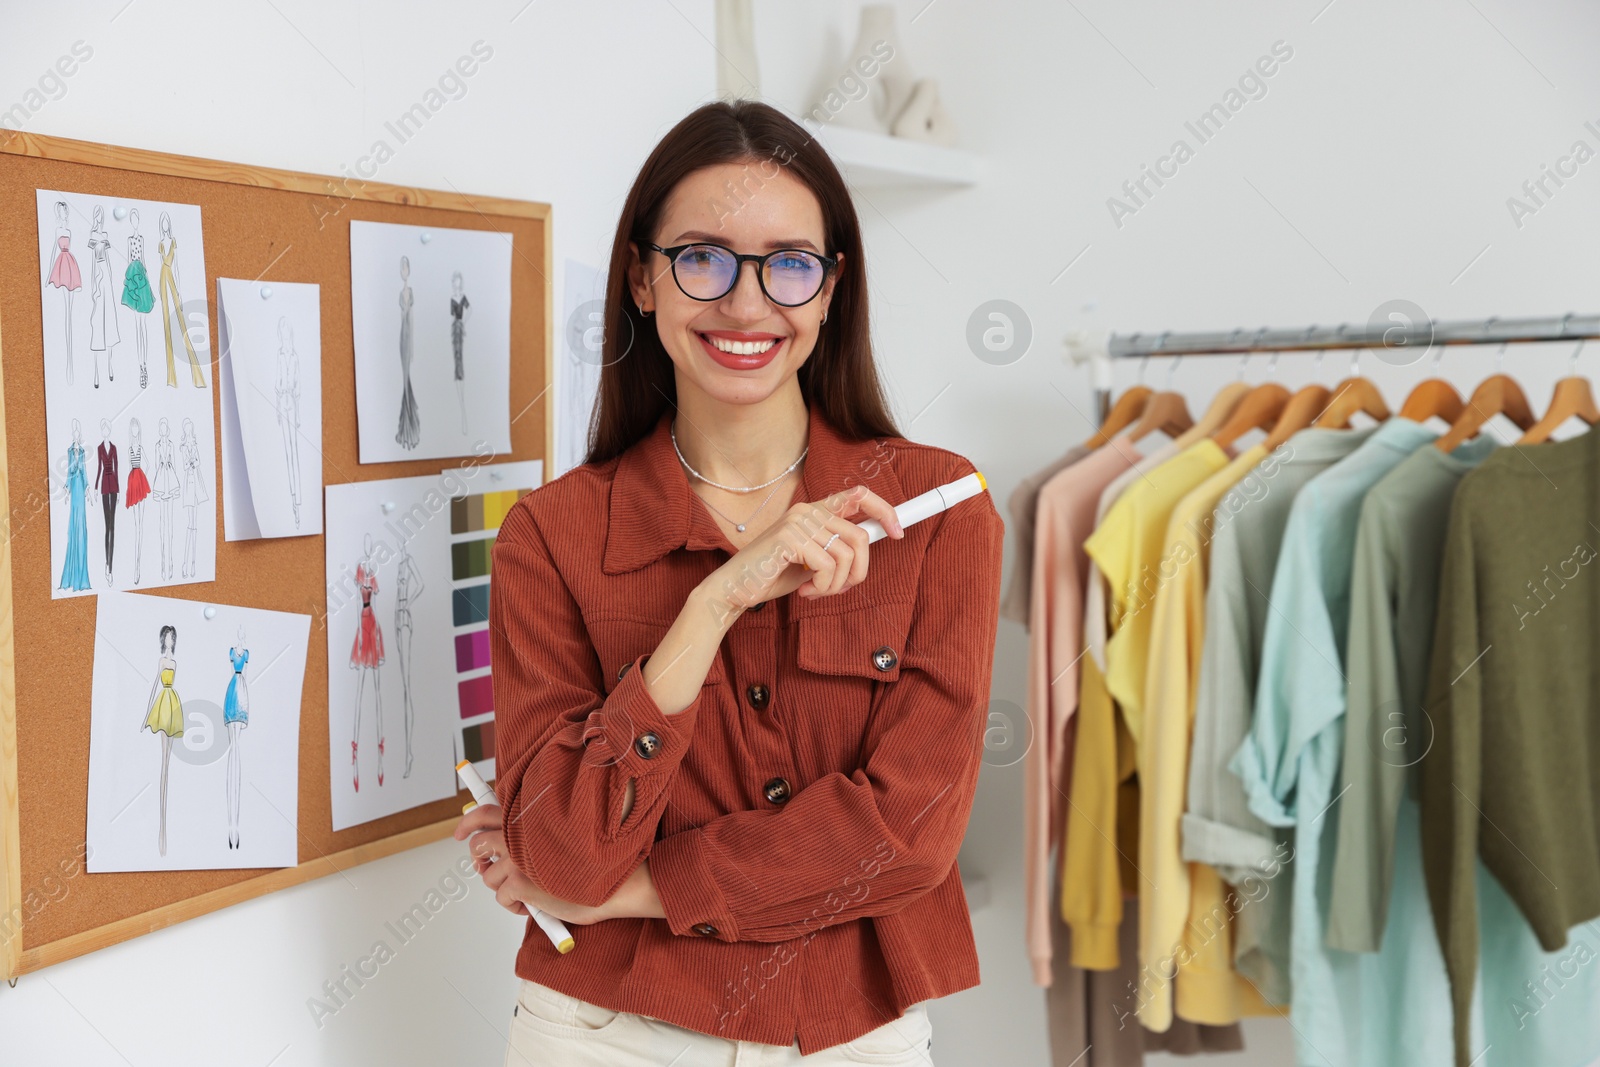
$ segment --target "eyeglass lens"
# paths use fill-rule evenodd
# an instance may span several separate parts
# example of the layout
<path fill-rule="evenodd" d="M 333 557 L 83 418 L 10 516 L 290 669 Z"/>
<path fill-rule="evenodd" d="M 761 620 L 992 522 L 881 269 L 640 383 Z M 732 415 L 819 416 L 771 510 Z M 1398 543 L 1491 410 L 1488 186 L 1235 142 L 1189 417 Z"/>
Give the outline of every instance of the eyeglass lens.
<path fill-rule="evenodd" d="M 713 245 L 692 245 L 682 251 L 673 264 L 676 279 L 687 295 L 700 300 L 715 300 L 730 292 L 736 283 L 739 263 L 729 251 Z M 825 274 L 824 265 L 817 257 L 800 250 L 782 250 L 770 256 L 764 263 L 761 281 L 769 298 L 782 305 L 793 306 L 808 302 L 820 290 Z"/>

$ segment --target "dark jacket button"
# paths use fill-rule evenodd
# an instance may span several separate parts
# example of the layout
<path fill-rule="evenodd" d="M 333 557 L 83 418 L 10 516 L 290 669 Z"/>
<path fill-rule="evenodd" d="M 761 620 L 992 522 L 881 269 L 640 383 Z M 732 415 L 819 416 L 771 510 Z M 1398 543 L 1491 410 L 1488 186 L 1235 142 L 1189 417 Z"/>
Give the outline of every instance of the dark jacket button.
<path fill-rule="evenodd" d="M 898 662 L 898 657 L 894 650 L 886 645 L 876 650 L 872 655 L 873 664 L 878 670 L 886 672 L 894 669 Z"/>
<path fill-rule="evenodd" d="M 641 758 L 650 759 L 659 751 L 661 746 L 658 736 L 650 731 L 639 736 L 634 743 L 634 749 Z"/>
<path fill-rule="evenodd" d="M 747 610 L 753 612 L 762 610 L 766 605 L 767 601 L 762 601 L 751 605 Z"/>
<path fill-rule="evenodd" d="M 766 709 L 770 698 L 770 689 L 765 685 L 757 683 L 750 685 L 747 689 L 747 698 L 752 707 L 758 710 Z"/>
<path fill-rule="evenodd" d="M 775 804 L 784 804 L 790 797 L 791 793 L 790 786 L 786 779 L 782 777 L 774 777 L 767 782 L 764 787 L 764 793 L 767 800 Z"/>
<path fill-rule="evenodd" d="M 696 933 L 702 936 L 709 937 L 713 937 L 717 936 L 718 932 L 716 927 L 709 923 L 702 922 L 694 925 L 691 929 Z"/>

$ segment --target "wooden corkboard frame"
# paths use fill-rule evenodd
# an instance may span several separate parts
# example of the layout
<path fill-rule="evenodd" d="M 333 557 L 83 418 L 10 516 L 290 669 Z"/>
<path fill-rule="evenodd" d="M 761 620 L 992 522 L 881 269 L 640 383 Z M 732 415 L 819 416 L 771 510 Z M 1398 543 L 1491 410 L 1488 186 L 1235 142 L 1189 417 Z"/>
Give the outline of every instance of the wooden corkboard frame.
<path fill-rule="evenodd" d="M 546 481 L 554 455 L 550 205 L 291 172 L 0 130 L 0 512 L 8 521 L 0 533 L 0 976 L 12 978 L 245 900 L 444 838 L 456 822 L 465 793 L 334 833 L 330 816 L 326 639 L 320 623 L 325 571 L 322 536 L 238 542 L 223 541 L 218 518 L 217 581 L 161 589 L 155 594 L 312 614 L 313 619 L 302 698 L 298 818 L 300 863 L 293 868 L 88 874 L 83 868 L 88 776 L 89 715 L 96 597 L 51 600 L 49 522 L 31 521 L 49 501 L 35 192 L 38 188 L 200 205 L 212 328 L 212 392 L 217 404 L 215 282 L 218 276 L 321 284 L 324 483 L 437 474 L 451 459 L 359 465 L 350 294 L 349 223 L 352 219 L 513 232 L 511 362 L 512 451 L 493 460 L 543 459 Z"/>

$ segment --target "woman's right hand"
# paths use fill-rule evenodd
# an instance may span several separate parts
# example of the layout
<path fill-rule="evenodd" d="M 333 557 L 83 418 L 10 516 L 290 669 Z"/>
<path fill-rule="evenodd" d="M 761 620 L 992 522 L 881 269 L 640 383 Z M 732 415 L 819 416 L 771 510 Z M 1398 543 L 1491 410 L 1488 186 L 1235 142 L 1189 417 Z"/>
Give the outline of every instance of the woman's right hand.
<path fill-rule="evenodd" d="M 869 558 L 868 535 L 855 521 L 866 517 L 878 520 L 892 539 L 905 536 L 892 506 L 862 485 L 856 485 L 819 501 L 793 503 L 781 517 L 737 553 L 711 576 L 711 589 L 721 593 L 730 611 L 739 611 L 792 592 L 810 598 L 837 595 L 861 583 L 867 575 Z"/>

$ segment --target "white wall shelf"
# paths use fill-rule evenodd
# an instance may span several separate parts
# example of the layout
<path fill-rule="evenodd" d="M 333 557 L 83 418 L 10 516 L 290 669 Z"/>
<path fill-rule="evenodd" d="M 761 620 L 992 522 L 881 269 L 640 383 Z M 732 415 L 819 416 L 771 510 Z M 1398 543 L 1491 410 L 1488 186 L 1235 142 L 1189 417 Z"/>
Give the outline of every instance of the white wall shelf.
<path fill-rule="evenodd" d="M 983 174 L 983 160 L 972 152 L 803 119 L 804 127 L 814 134 L 852 184 L 865 188 L 898 187 L 957 188 L 975 185 Z"/>

